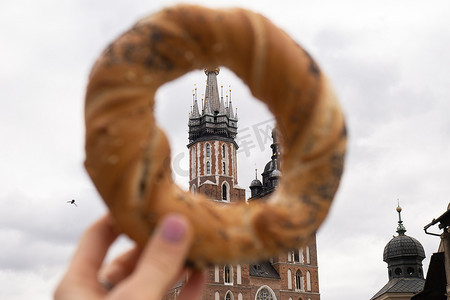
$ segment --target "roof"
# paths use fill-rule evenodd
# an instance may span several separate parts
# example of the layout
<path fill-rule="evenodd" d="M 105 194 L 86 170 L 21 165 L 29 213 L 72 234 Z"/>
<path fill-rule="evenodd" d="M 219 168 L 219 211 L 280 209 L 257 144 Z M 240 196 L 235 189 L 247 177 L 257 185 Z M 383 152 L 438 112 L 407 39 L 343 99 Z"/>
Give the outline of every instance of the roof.
<path fill-rule="evenodd" d="M 410 293 L 415 294 L 423 290 L 425 282 L 425 280 L 421 278 L 394 278 L 388 282 L 384 287 L 371 298 L 371 300 L 375 299 L 384 294 L 389 293 Z"/>
<path fill-rule="evenodd" d="M 205 93 L 205 105 L 210 107 L 207 108 L 210 109 L 210 113 L 219 112 L 225 115 L 225 111 L 224 107 L 221 107 L 220 102 L 218 90 L 217 78 L 216 77 L 220 70 L 216 69 L 212 70 L 206 69 L 205 72 L 207 76 L 207 81 Z"/>
<path fill-rule="evenodd" d="M 253 264 L 249 265 L 249 275 L 251 276 L 269 278 L 280 279 L 280 275 L 279 274 L 268 260 L 257 264 Z"/>
<path fill-rule="evenodd" d="M 423 247 L 420 242 L 416 240 L 416 239 L 406 235 L 400 235 L 391 239 L 385 247 L 383 255 L 383 261 L 387 262 L 392 259 L 396 258 L 407 257 L 411 257 L 411 256 L 419 258 L 422 260 L 425 258 L 425 253 Z"/>
<path fill-rule="evenodd" d="M 257 186 L 261 187 L 262 185 L 261 181 L 257 179 L 255 179 L 251 182 L 250 187 L 254 187 Z"/>

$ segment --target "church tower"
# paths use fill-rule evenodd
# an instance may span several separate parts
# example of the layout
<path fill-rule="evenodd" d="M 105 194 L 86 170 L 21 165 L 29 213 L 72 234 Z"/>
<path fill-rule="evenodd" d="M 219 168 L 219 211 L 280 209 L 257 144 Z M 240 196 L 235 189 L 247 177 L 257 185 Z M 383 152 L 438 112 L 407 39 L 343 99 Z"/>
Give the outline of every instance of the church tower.
<path fill-rule="evenodd" d="M 211 199 L 216 201 L 233 203 L 245 201 L 245 189 L 238 186 L 237 175 L 237 152 L 238 146 L 235 140 L 237 133 L 237 125 L 238 121 L 237 116 L 233 111 L 231 96 L 224 103 L 223 94 L 219 96 L 217 80 L 217 76 L 219 73 L 219 68 L 214 69 L 205 69 L 205 73 L 207 77 L 205 93 L 201 105 L 201 110 L 200 112 L 196 89 L 193 95 L 193 105 L 189 117 L 189 143 L 188 145 L 190 161 L 189 166 L 190 170 L 189 175 L 189 189 L 195 193 L 202 193 Z"/>
<path fill-rule="evenodd" d="M 398 205 L 397 210 L 399 220 L 398 221 L 397 231 L 398 235 L 393 237 L 384 248 L 383 259 L 388 265 L 388 283 L 370 299 L 373 300 L 384 300 L 395 299 L 404 300 L 411 299 L 412 296 L 423 290 L 425 282 L 423 274 L 422 263 L 425 257 L 424 249 L 420 242 L 414 238 L 406 235 L 406 229 L 401 218 L 401 214 L 402 208 Z"/>
<path fill-rule="evenodd" d="M 238 118 L 233 110 L 231 96 L 224 101 L 223 91 L 219 97 L 219 89 L 217 83 L 218 68 L 205 70 L 207 79 L 204 97 L 199 104 L 196 89 L 193 95 L 193 103 L 189 118 L 189 142 L 187 146 L 189 153 L 189 188 L 191 192 L 204 194 L 210 199 L 224 205 L 231 205 L 235 203 L 246 203 L 245 194 L 245 189 L 238 186 L 237 175 L 237 152 L 238 146 L 235 140 L 237 133 Z M 320 300 L 316 241 L 314 236 L 308 245 L 300 249 L 294 249 L 265 261 L 254 264 L 231 264 L 210 266 L 207 271 L 207 280 L 205 289 L 202 296 L 204 300 Z M 271 193 L 278 187 L 282 174 L 280 168 L 280 149 L 278 139 L 274 130 L 272 135 L 273 139 L 271 160 L 267 163 L 262 174 L 262 182 L 255 178 L 250 185 L 251 197 L 247 199 L 247 203 L 255 201 L 266 201 Z M 166 300 L 176 300 L 186 280 L 181 280 L 161 299 Z"/>

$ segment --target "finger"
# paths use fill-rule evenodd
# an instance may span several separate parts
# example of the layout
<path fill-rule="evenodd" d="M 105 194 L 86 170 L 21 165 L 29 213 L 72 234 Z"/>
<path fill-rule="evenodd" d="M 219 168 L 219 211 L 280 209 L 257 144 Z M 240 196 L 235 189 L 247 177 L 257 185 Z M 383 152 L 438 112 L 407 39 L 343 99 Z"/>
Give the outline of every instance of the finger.
<path fill-rule="evenodd" d="M 193 272 L 184 286 L 182 290 L 177 299 L 180 300 L 187 300 L 200 299 L 204 289 L 206 281 L 206 276 L 204 272 Z"/>
<path fill-rule="evenodd" d="M 93 224 L 90 228 L 86 230 L 81 239 L 72 260 L 68 270 L 55 290 L 54 295 L 54 299 L 68 299 L 68 297 L 86 299 L 102 293 L 100 286 L 97 282 L 97 273 L 109 247 L 117 236 L 113 229 L 108 214 Z M 78 295 L 82 292 L 82 296 Z"/>
<path fill-rule="evenodd" d="M 184 265 L 187 254 L 192 240 L 193 234 L 191 227 L 186 218 L 180 215 L 172 214 L 164 218 L 162 222 L 157 228 L 154 235 L 143 251 L 134 272 L 127 282 L 115 289 L 119 299 L 122 292 L 130 295 L 130 291 L 140 292 L 133 296 L 141 296 L 145 295 L 146 299 L 160 299 L 177 279 Z"/>
<path fill-rule="evenodd" d="M 116 258 L 110 263 L 102 268 L 99 275 L 100 281 L 108 284 L 112 286 L 115 286 L 132 273 L 140 256 L 141 250 L 139 247 L 135 246 L 121 255 Z"/>
<path fill-rule="evenodd" d="M 97 275 L 109 248 L 118 235 L 113 228 L 108 214 L 93 224 L 83 235 L 80 241 L 69 268 L 69 273 L 73 276 L 78 276 L 87 280 L 97 279 Z"/>

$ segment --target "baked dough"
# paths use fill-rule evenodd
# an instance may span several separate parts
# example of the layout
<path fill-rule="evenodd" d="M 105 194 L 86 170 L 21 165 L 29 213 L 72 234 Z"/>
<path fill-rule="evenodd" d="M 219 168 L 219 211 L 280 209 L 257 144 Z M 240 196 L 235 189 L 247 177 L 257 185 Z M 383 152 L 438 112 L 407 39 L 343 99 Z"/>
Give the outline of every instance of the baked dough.
<path fill-rule="evenodd" d="M 188 217 L 195 231 L 195 239 L 188 257 L 188 263 L 198 268 L 213 264 L 255 262 L 305 245 L 315 233 L 326 216 L 338 187 L 343 168 L 346 144 L 346 132 L 343 115 L 326 77 L 309 54 L 285 33 L 263 16 L 244 9 L 231 9 L 221 10 L 188 5 L 178 5 L 149 16 L 141 20 L 107 47 L 95 64 L 90 74 L 85 103 L 86 141 L 86 155 L 85 166 L 98 191 L 108 207 L 117 227 L 140 245 L 144 245 L 161 217 L 170 212 L 178 212 Z M 155 93 L 160 86 L 194 69 L 215 68 L 219 66 L 228 67 L 247 84 L 254 96 L 266 104 L 275 117 L 281 137 L 283 179 L 279 187 L 266 202 L 232 205 L 219 205 L 201 195 L 194 195 L 178 187 L 172 180 L 169 143 L 162 129 L 158 127 L 153 113 Z"/>

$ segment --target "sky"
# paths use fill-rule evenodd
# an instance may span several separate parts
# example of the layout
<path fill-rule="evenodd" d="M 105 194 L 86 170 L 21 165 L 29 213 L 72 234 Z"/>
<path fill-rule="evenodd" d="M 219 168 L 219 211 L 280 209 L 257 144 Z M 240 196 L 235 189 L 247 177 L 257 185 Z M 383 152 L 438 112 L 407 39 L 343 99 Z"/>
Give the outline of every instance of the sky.
<path fill-rule="evenodd" d="M 428 269 L 429 258 L 438 248 L 440 238 L 424 234 L 423 227 L 446 210 L 450 193 L 450 117 L 450 50 L 449 1 L 386 0 L 368 1 L 262 1 L 197 1 L 190 2 L 216 7 L 240 6 L 262 13 L 287 32 L 313 56 L 331 81 L 345 113 L 349 131 L 349 142 L 344 176 L 328 217 L 317 235 L 320 292 L 322 300 L 369 299 L 387 282 L 387 266 L 382 260 L 383 249 L 395 233 L 398 217 L 396 210 L 398 199 L 403 209 L 402 216 L 407 234 L 419 240 L 425 248 L 424 270 Z M 48 299 L 65 270 L 83 230 L 107 211 L 84 169 L 84 129 L 83 104 L 88 75 L 94 61 L 105 47 L 140 18 L 177 2 L 171 1 L 98 0 L 40 0 L 1 0 L 0 7 L 0 137 L 2 144 L 0 151 L 0 299 Z M 238 158 L 238 181 L 247 191 L 256 167 L 261 170 L 270 158 L 270 141 L 267 134 L 274 125 L 273 117 L 230 70 L 222 69 L 217 80 L 228 89 L 231 85 L 233 105 L 239 109 L 239 141 L 249 144 L 249 148 L 241 147 Z M 156 116 L 168 134 L 172 148 L 174 178 L 181 187 L 187 188 L 187 120 L 194 86 L 202 93 L 206 76 L 200 71 L 196 71 L 164 86 L 157 93 Z M 108 255 L 112 257 L 131 245 L 127 238 L 121 238 Z M 78 207 L 68 204 L 70 199 L 76 199 Z"/>

